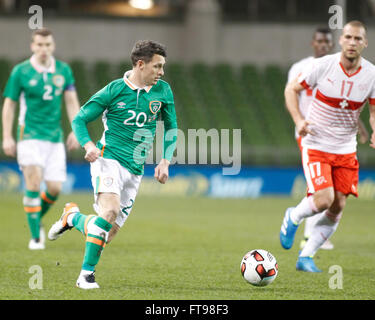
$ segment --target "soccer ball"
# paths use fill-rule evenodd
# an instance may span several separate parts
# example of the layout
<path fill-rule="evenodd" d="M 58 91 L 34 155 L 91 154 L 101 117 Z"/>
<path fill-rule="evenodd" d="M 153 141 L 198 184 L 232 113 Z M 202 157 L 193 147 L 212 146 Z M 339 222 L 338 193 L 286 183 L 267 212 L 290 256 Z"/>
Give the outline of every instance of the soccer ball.
<path fill-rule="evenodd" d="M 241 262 L 241 273 L 244 279 L 249 283 L 255 286 L 265 286 L 269 284 L 274 281 L 278 273 L 278 265 L 276 260 L 274 256 L 269 252 L 265 250 L 261 249 L 257 249 L 249 252 L 245 254 Z"/>

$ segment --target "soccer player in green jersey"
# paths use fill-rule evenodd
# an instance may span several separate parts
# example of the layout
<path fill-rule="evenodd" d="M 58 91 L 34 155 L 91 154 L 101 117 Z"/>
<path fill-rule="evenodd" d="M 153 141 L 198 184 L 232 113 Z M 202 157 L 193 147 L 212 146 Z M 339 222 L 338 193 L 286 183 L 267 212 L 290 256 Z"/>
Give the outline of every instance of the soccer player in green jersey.
<path fill-rule="evenodd" d="M 74 84 L 74 78 L 70 67 L 65 63 L 54 58 L 55 43 L 51 31 L 47 29 L 38 29 L 32 33 L 31 50 L 33 54 L 31 58 L 16 65 L 12 71 L 3 94 L 5 98 L 2 113 L 3 138 L 2 145 L 5 155 L 13 157 L 17 156 L 17 161 L 23 173 L 26 189 L 23 199 L 23 203 L 31 235 L 29 246 L 30 250 L 45 249 L 44 232 L 41 226 L 41 219 L 56 200 L 62 188 L 62 183 L 66 178 L 66 156 L 63 141 L 63 131 L 61 127 L 61 105 L 63 96 L 70 122 L 78 112 L 80 106 Z M 18 101 L 20 106 L 17 136 L 17 144 L 12 134 L 13 122 Z M 79 144 L 72 131 L 67 138 L 67 146 L 68 150 L 79 148 Z M 46 191 L 40 192 L 42 180 L 46 185 Z"/>
<path fill-rule="evenodd" d="M 49 240 L 55 240 L 66 231 L 74 227 L 86 236 L 85 251 L 81 272 L 76 283 L 78 287 L 85 289 L 91 289 L 99 287 L 95 280 L 94 272 L 102 251 L 106 244 L 110 242 L 121 227 L 131 212 L 143 173 L 143 166 L 154 139 L 156 128 L 156 121 L 160 118 L 164 123 L 164 149 L 162 159 L 155 169 L 155 177 L 162 185 L 167 181 L 169 174 L 169 165 L 175 149 L 177 137 L 177 123 L 172 91 L 168 83 L 162 80 L 166 55 L 166 51 L 164 46 L 156 42 L 147 40 L 137 42 L 132 50 L 131 57 L 133 68 L 125 73 L 123 78 L 115 80 L 93 95 L 76 116 L 72 123 L 73 130 L 79 142 L 86 152 L 85 159 L 90 162 L 92 181 L 95 198 L 94 208 L 98 215 L 85 215 L 80 212 L 76 203 L 66 203 L 61 219 L 52 226 L 48 234 Z M 96 145 L 92 142 L 87 129 L 87 124 L 102 115 L 104 131 L 100 140 Z"/>

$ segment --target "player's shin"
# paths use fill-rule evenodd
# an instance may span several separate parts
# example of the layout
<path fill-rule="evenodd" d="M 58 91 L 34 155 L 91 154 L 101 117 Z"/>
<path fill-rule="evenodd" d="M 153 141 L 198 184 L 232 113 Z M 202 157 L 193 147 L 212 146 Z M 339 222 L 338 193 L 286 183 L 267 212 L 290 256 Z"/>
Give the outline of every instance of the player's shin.
<path fill-rule="evenodd" d="M 27 218 L 29 228 L 31 233 L 31 237 L 34 239 L 39 240 L 40 226 L 41 201 L 39 194 L 39 191 L 32 191 L 26 190 L 26 191 L 23 198 L 23 202 L 24 208 Z"/>
<path fill-rule="evenodd" d="M 56 196 L 54 196 L 48 193 L 48 191 L 41 193 L 41 219 L 45 215 L 50 208 L 56 201 L 58 197 L 58 195 Z"/>
<path fill-rule="evenodd" d="M 330 238 L 337 228 L 340 220 L 342 216 L 342 212 L 336 215 L 331 213 L 327 209 L 320 215 L 320 219 L 316 223 L 311 231 L 311 235 L 305 245 L 300 254 L 300 256 L 305 257 L 313 257 L 320 247 L 326 240 Z"/>
<path fill-rule="evenodd" d="M 87 229 L 85 249 L 85 253 L 83 262 L 82 266 L 82 270 L 94 272 L 95 268 L 99 261 L 102 252 L 106 244 L 108 237 L 109 232 L 113 226 L 101 217 L 94 217 L 87 223 Z"/>
<path fill-rule="evenodd" d="M 314 227 L 317 222 L 320 218 L 321 213 L 317 213 L 313 215 L 307 218 L 306 218 L 305 222 L 304 237 L 307 239 L 311 236 L 313 227 Z"/>

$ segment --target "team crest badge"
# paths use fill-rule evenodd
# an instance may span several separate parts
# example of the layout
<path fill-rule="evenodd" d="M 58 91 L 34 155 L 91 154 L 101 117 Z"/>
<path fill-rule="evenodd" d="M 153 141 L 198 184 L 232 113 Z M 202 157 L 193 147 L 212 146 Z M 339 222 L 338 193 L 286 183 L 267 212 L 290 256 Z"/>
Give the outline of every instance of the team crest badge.
<path fill-rule="evenodd" d="M 149 105 L 150 109 L 150 111 L 154 114 L 155 114 L 160 110 L 162 103 L 159 101 L 153 100 L 155 101 L 151 101 Z"/>
<path fill-rule="evenodd" d="M 112 186 L 113 182 L 113 178 L 111 177 L 105 177 L 103 181 L 104 186 L 108 187 Z"/>
<path fill-rule="evenodd" d="M 63 86 L 65 82 L 65 78 L 61 75 L 57 75 L 53 76 L 52 80 L 54 85 L 58 87 L 63 87 Z"/>

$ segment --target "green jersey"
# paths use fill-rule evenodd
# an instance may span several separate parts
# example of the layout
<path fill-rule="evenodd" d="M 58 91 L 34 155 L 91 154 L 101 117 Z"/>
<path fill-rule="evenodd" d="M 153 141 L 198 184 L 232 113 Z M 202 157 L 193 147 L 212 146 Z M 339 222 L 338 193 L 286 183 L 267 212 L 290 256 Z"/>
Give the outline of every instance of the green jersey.
<path fill-rule="evenodd" d="M 4 96 L 20 103 L 20 109 L 18 123 L 18 129 L 17 140 L 30 139 L 46 140 L 53 142 L 63 142 L 63 131 L 61 127 L 61 102 L 64 90 L 75 90 L 74 85 L 74 78 L 71 70 L 68 64 L 58 60 L 52 59 L 52 63 L 50 68 L 46 69 L 37 64 L 35 57 L 31 58 L 15 66 L 12 71 L 4 91 Z"/>
<path fill-rule="evenodd" d="M 159 118 L 164 121 L 164 158 L 171 160 L 176 145 L 177 135 L 177 123 L 172 90 L 167 82 L 159 80 L 155 85 L 143 88 L 138 88 L 128 80 L 126 72 L 124 78 L 115 80 L 93 95 L 86 104 L 82 107 L 72 123 L 73 131 L 82 147 L 91 140 L 87 128 L 87 123 L 94 120 L 101 115 L 104 127 L 103 135 L 96 145 L 102 152 L 102 157 L 116 160 L 133 174 L 139 175 L 143 174 L 143 166 L 154 139 L 156 128 L 156 122 Z"/>

